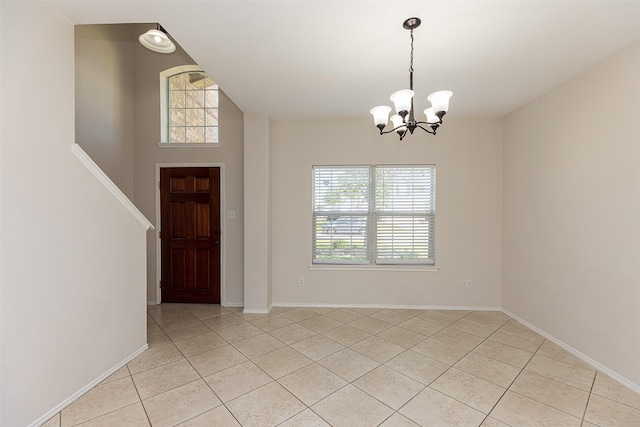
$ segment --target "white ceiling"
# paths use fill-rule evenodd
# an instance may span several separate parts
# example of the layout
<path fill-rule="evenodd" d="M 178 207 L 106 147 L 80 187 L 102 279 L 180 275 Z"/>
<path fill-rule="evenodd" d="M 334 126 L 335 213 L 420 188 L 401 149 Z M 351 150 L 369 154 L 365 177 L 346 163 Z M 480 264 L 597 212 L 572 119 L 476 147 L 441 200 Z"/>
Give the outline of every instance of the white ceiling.
<path fill-rule="evenodd" d="M 447 89 L 454 91 L 449 114 L 463 116 L 501 116 L 508 113 L 640 38 L 640 1 L 524 1 L 520 0 L 506 1 L 335 1 L 329 0 L 187 1 L 62 1 L 52 0 L 50 5 L 75 24 L 159 22 L 180 45 L 213 77 L 236 104 L 245 112 L 265 112 L 276 118 L 300 119 L 365 117 L 372 106 L 383 104 L 391 105 L 388 97 L 393 91 L 408 87 L 410 33 L 401 26 L 406 17 L 418 16 L 423 23 L 415 32 L 414 86 L 417 112 L 427 107 L 426 95 L 436 90 Z"/>

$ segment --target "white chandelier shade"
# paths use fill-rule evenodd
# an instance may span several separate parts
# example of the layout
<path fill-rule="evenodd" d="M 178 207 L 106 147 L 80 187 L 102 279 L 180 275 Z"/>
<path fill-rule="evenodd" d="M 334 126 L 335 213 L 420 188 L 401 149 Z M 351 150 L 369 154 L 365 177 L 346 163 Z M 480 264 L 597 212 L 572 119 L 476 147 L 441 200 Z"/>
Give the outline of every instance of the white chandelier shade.
<path fill-rule="evenodd" d="M 370 112 L 373 115 L 376 126 L 382 124 L 386 126 L 388 122 L 388 116 L 391 110 L 391 107 L 385 106 L 379 106 L 371 109 Z"/>
<path fill-rule="evenodd" d="M 400 90 L 393 93 L 390 97 L 390 99 L 394 104 L 396 112 L 399 114 L 404 111 L 411 111 L 411 102 L 413 98 L 414 94 L 413 90 L 403 89 L 405 90 Z"/>
<path fill-rule="evenodd" d="M 427 121 L 428 124 L 434 124 L 439 122 L 439 120 L 435 113 L 432 106 L 428 108 L 424 110 L 424 111 Z"/>
<path fill-rule="evenodd" d="M 403 121 L 403 119 L 400 115 L 396 114 L 391 117 L 392 124 L 393 122 L 394 129 L 404 131 L 406 131 L 406 126 Z"/>
<path fill-rule="evenodd" d="M 429 95 L 427 99 L 432 105 L 432 107 L 435 113 L 442 112 L 446 113 L 449 108 L 449 101 L 453 93 L 450 91 L 445 90 L 441 91 L 435 92 Z"/>
<path fill-rule="evenodd" d="M 423 110 L 428 124 L 441 123 L 436 112 L 447 113 L 449 106 L 449 100 L 452 95 L 452 91 L 439 91 L 433 93 L 426 98 L 430 102 L 433 106 Z M 410 90 L 400 90 L 391 95 L 390 99 L 394 104 L 397 115 L 403 112 L 407 113 L 411 112 L 411 105 L 414 92 Z M 380 124 L 387 125 L 389 119 L 388 115 L 392 109 L 387 106 L 378 106 L 371 109 L 370 112 L 374 118 L 374 122 L 377 127 Z"/>

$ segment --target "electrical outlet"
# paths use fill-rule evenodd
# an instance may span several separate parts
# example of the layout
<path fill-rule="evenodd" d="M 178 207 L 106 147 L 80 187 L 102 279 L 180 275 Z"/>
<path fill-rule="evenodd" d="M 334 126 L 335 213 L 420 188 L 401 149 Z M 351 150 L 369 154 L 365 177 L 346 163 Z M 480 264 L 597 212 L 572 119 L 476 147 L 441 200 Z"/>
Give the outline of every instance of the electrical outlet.
<path fill-rule="evenodd" d="M 466 282 L 466 286 L 467 288 L 471 288 L 472 286 L 472 280 L 468 279 Z"/>
<path fill-rule="evenodd" d="M 299 277 L 299 281 L 298 282 L 299 286 L 304 286 L 305 282 L 304 284 L 304 279 L 303 277 Z"/>

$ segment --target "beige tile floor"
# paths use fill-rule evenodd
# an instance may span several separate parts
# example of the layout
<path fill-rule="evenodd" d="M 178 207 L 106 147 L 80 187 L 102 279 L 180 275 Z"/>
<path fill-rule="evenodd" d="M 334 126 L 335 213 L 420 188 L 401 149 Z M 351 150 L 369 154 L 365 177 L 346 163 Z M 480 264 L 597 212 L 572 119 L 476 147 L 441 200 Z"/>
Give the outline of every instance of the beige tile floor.
<path fill-rule="evenodd" d="M 406 426 L 617 426 L 640 426 L 640 396 L 501 312 L 348 308 L 274 308 L 269 315 L 243 314 L 241 309 L 198 305 L 161 305 L 148 308 L 148 350 L 48 421 L 45 426 L 303 426 L 393 427 Z"/>

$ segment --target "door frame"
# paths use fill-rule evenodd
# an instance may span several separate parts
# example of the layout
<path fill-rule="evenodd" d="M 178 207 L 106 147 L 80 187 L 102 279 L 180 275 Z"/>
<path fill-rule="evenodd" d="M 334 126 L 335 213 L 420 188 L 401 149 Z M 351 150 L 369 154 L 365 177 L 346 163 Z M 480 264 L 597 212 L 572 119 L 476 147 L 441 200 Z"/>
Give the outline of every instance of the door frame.
<path fill-rule="evenodd" d="M 225 296 L 226 284 L 226 216 L 222 213 L 226 212 L 225 206 L 225 184 L 224 163 L 155 163 L 155 190 L 156 222 L 157 226 L 155 231 L 156 245 L 156 304 L 161 304 L 161 290 L 160 286 L 161 274 L 161 242 L 160 238 L 161 218 L 160 193 L 160 168 L 186 168 L 209 167 L 216 167 L 220 168 L 220 187 L 219 191 L 220 197 L 220 224 L 221 230 L 220 265 L 220 296 L 221 306 L 226 304 Z"/>

